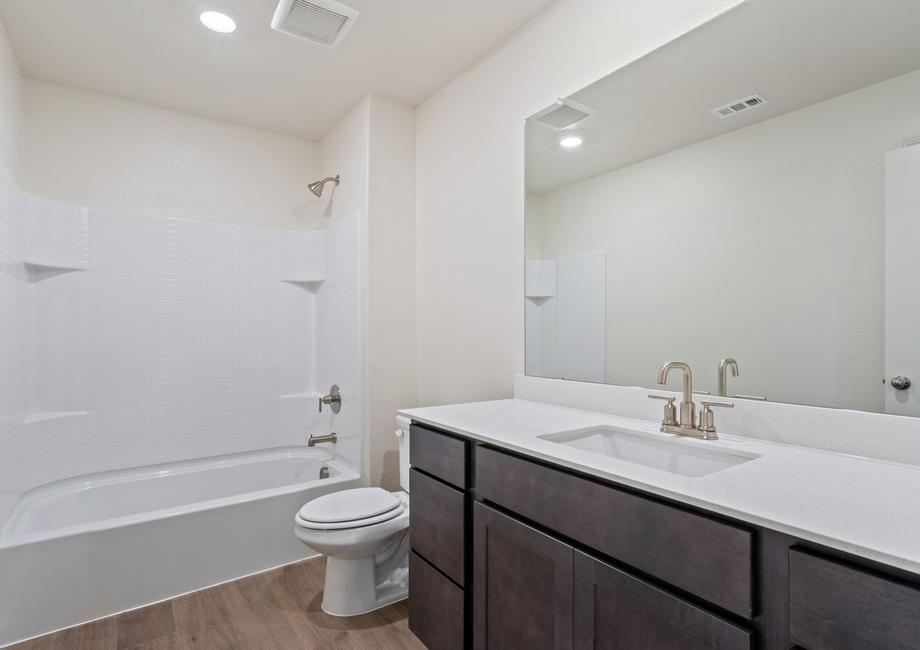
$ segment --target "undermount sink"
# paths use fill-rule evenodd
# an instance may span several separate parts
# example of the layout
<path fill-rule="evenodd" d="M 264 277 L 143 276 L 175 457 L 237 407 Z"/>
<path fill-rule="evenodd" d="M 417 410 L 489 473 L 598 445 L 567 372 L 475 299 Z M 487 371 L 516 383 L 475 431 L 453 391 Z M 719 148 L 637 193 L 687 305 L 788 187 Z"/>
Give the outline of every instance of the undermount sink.
<path fill-rule="evenodd" d="M 604 426 L 539 436 L 541 439 L 597 454 L 689 477 L 702 477 L 756 459 L 757 455 L 719 449 L 706 449 L 707 442 L 669 439 L 663 435 L 638 432 L 610 426 Z"/>

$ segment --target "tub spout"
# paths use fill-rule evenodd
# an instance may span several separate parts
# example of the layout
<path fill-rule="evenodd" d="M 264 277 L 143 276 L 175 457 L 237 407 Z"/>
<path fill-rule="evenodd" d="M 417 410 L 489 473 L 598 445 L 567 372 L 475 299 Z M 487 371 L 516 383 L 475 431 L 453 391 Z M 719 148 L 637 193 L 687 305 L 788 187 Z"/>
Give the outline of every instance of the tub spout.
<path fill-rule="evenodd" d="M 327 435 L 315 435 L 309 434 L 307 446 L 309 447 L 313 447 L 317 444 L 322 443 L 337 443 L 337 436 L 334 432 Z"/>

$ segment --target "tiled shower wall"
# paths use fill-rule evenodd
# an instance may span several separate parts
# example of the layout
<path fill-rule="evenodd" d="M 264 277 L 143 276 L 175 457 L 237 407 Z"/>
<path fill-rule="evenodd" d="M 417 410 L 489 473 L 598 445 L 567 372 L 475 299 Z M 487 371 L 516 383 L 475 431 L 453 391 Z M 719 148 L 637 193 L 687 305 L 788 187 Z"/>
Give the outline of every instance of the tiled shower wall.
<path fill-rule="evenodd" d="M 25 269 L 22 263 L 22 249 L 19 210 L 20 194 L 15 182 L 4 170 L 0 169 L 0 524 L 4 521 L 19 495 L 13 483 L 17 470 L 18 458 L 6 452 L 15 436 L 17 423 L 28 409 L 27 393 L 29 333 L 29 287 Z"/>
<path fill-rule="evenodd" d="M 360 445 L 347 442 L 360 432 L 360 330 L 359 217 L 339 221 L 326 230 L 295 233 L 185 220 L 133 216 L 61 205 L 14 191 L 0 203 L 0 251 L 5 265 L 0 287 L 0 405 L 11 420 L 3 424 L 0 442 L 1 486 L 8 508 L 0 501 L 0 525 L 17 495 L 34 487 L 78 475 L 270 448 L 304 444 L 306 432 L 325 433 L 335 428 L 343 437 L 342 452 L 358 466 Z M 339 416 L 317 414 L 317 398 L 332 380 L 340 383 L 348 405 Z"/>
<path fill-rule="evenodd" d="M 529 376 L 556 377 L 595 382 L 605 382 L 606 316 L 606 252 L 599 251 L 555 260 L 528 260 L 526 268 L 526 371 Z"/>
<path fill-rule="evenodd" d="M 311 424 L 312 429 L 320 431 L 335 431 L 338 435 L 337 453 L 355 464 L 360 472 L 361 444 L 359 433 L 362 429 L 363 405 L 362 371 L 363 367 L 361 281 L 363 275 L 361 247 L 362 233 L 364 226 L 363 215 L 359 214 L 337 220 L 326 232 L 326 267 L 327 279 L 317 297 L 316 365 L 317 371 L 316 383 L 319 390 L 325 394 L 333 383 L 340 386 L 342 397 L 342 410 L 335 416 L 328 409 Z"/>

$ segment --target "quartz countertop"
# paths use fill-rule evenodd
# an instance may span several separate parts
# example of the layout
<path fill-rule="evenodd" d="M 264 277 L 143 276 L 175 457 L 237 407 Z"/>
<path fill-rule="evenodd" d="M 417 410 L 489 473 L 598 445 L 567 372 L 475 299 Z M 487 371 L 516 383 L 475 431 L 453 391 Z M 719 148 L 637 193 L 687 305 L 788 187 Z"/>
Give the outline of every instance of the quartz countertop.
<path fill-rule="evenodd" d="M 720 430 L 718 440 L 706 441 L 660 433 L 655 422 L 521 399 L 502 400 L 400 410 L 400 414 L 429 425 L 561 466 L 843 551 L 920 574 L 920 467 L 731 435 Z M 615 426 L 678 440 L 683 444 L 754 456 L 758 458 L 700 477 L 687 477 L 541 439 L 544 435 L 599 426 Z"/>

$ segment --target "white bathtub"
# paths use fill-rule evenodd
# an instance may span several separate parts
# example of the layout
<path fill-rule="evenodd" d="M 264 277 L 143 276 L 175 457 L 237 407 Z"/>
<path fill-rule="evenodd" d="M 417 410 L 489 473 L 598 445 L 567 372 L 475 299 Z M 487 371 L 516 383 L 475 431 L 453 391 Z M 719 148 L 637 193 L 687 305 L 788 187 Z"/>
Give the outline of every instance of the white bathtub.
<path fill-rule="evenodd" d="M 294 537 L 293 516 L 305 502 L 317 496 L 358 485 L 359 476 L 353 467 L 322 449 L 284 448 L 75 478 L 34 489 L 22 496 L 0 533 L 0 646 L 144 605 L 309 557 L 313 554 Z M 320 480 L 320 468 L 326 464 L 331 477 Z"/>

